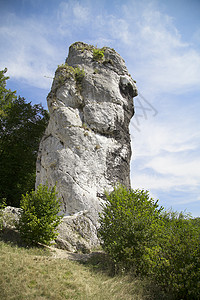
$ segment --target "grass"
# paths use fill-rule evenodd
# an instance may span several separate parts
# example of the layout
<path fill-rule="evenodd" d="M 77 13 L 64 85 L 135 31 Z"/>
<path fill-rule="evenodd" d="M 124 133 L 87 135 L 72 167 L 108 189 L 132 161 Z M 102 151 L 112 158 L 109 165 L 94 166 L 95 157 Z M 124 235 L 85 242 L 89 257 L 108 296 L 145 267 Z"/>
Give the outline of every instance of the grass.
<path fill-rule="evenodd" d="M 29 248 L 21 247 L 11 243 L 0 240 L 0 268 L 1 272 L 0 281 L 0 289 L 1 299 L 6 300 L 23 300 L 27 299 L 32 300 L 48 299 L 49 300 L 54 299 L 58 300 L 69 299 L 80 299 L 84 300 L 95 299 L 95 300 L 120 299 L 127 300 L 132 299 L 136 300 L 153 299 L 170 299 L 168 298 L 162 298 L 161 294 L 158 295 L 158 291 L 146 281 L 132 278 L 129 276 L 111 276 L 110 272 L 111 268 L 105 254 L 94 255 L 88 262 L 84 263 L 77 262 L 64 259 L 56 259 L 52 257 L 50 252 L 42 248 Z"/>

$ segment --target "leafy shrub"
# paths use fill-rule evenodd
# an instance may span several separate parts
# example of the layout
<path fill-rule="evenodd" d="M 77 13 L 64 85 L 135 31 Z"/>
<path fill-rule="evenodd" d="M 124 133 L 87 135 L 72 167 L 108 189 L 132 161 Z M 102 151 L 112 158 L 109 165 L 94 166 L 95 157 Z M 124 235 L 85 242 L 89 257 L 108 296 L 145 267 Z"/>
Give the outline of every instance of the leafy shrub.
<path fill-rule="evenodd" d="M 61 220 L 62 216 L 58 216 L 60 209 L 60 205 L 58 197 L 57 199 L 56 187 L 48 188 L 48 185 L 39 185 L 36 191 L 33 191 L 22 196 L 21 205 L 22 213 L 17 227 L 23 240 L 29 244 L 34 244 L 41 243 L 49 245 L 52 240 L 57 236 L 56 228 L 59 224 Z"/>
<path fill-rule="evenodd" d="M 129 190 L 119 184 L 110 195 L 106 194 L 107 199 L 106 204 L 103 208 L 103 212 L 100 216 L 100 222 L 99 235 L 103 242 L 103 247 L 110 255 L 116 263 L 123 263 L 125 268 L 133 267 L 136 274 L 146 273 L 151 265 L 147 260 L 144 265 L 144 259 L 148 252 L 148 248 L 152 248 L 156 245 L 155 241 L 163 225 L 163 223 L 160 216 L 162 208 L 159 208 L 157 202 L 154 202 L 149 196 L 148 192 L 143 190 Z"/>
<path fill-rule="evenodd" d="M 100 49 L 98 49 L 94 48 L 93 51 L 93 59 L 97 61 L 102 61 L 104 57 L 104 50 Z"/>
<path fill-rule="evenodd" d="M 156 281 L 167 290 L 171 289 L 177 299 L 200 299 L 200 228 L 198 223 L 195 224 L 193 219 L 187 214 L 172 212 L 167 212 L 163 216 L 165 222 L 164 233 L 165 238 L 161 246 L 162 250 L 159 255 L 159 264 L 156 265 L 152 271 Z M 158 262 L 158 257 L 156 259 Z"/>
<path fill-rule="evenodd" d="M 99 235 L 102 240 L 102 246 L 109 254 L 117 266 L 124 270 L 131 270 L 135 275 L 148 276 L 162 287 L 166 291 L 173 294 L 176 299 L 200 299 L 200 249 L 199 244 L 200 232 L 200 228 L 198 220 L 194 222 L 188 215 L 182 213 L 178 214 L 173 212 L 163 212 L 163 208 L 158 206 L 158 202 L 149 197 L 148 191 L 127 189 L 119 184 L 110 194 L 106 194 L 107 199 L 100 216 L 100 222 Z"/>
<path fill-rule="evenodd" d="M 76 67 L 74 70 L 75 78 L 77 84 L 81 84 L 82 81 L 85 76 L 85 71 L 84 70 L 79 68 L 80 67 Z"/>

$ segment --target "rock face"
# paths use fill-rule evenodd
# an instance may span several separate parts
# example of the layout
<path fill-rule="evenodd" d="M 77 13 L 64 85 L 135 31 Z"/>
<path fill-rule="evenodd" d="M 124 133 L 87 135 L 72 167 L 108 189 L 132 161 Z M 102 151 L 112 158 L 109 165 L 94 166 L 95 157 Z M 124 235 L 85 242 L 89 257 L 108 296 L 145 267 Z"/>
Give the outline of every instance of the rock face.
<path fill-rule="evenodd" d="M 36 185 L 47 183 L 54 186 L 57 181 L 57 190 L 62 202 L 62 211 L 66 217 L 76 218 L 77 214 L 83 214 L 84 218 L 88 218 L 90 225 L 96 227 L 99 213 L 104 197 L 105 190 L 110 191 L 117 182 L 130 186 L 130 164 L 131 153 L 129 129 L 130 120 L 134 113 L 133 99 L 137 94 L 137 88 L 127 69 L 121 56 L 112 49 L 105 47 L 101 49 L 79 42 L 70 46 L 66 63 L 57 68 L 51 90 L 47 98 L 50 115 L 50 121 L 40 145 L 37 163 L 37 170 Z"/>

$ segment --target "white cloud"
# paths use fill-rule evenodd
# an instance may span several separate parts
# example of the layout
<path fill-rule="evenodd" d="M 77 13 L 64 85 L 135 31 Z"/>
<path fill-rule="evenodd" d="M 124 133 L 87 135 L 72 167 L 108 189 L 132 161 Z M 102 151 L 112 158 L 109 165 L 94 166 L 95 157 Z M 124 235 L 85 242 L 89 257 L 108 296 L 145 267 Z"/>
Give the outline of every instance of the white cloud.
<path fill-rule="evenodd" d="M 198 149 L 199 147 L 199 143 L 200 129 L 196 128 L 197 132 L 193 132 L 193 126 L 187 127 L 187 124 L 180 124 L 179 126 L 174 122 L 170 122 L 170 118 L 166 119 L 165 122 L 161 122 L 158 115 L 157 119 L 152 118 L 143 123 L 140 128 L 141 132 L 133 132 L 134 128 L 132 130 L 132 134 L 135 137 L 132 141 L 132 146 L 134 150 L 136 157 L 153 157 L 158 155 L 162 152 L 165 151 L 169 153 L 178 153 L 186 151 Z"/>
<path fill-rule="evenodd" d="M 102 38 L 110 40 L 121 51 L 128 57 L 128 64 L 131 68 L 137 81 L 142 82 L 142 87 L 143 91 L 151 93 L 160 93 L 171 92 L 179 94 L 194 89 L 199 89 L 200 83 L 200 51 L 197 51 L 189 41 L 185 42 L 173 23 L 173 19 L 167 15 L 160 12 L 153 5 L 145 3 L 140 4 L 135 1 L 131 1 L 131 3 L 125 4 L 122 7 L 120 16 L 113 15 L 106 13 L 103 15 L 98 15 L 95 19 L 91 18 L 90 25 L 96 33 L 97 38 Z"/>
<path fill-rule="evenodd" d="M 76 3 L 74 7 L 73 8 L 73 13 L 77 23 L 81 22 L 79 23 L 88 22 L 88 18 L 90 17 L 89 13 L 89 9 L 86 7 L 79 4 L 81 3 Z"/>
<path fill-rule="evenodd" d="M 145 166 L 147 168 L 151 168 L 151 169 L 159 174 L 164 175 L 175 176 L 180 178 L 181 184 L 186 183 L 192 179 L 192 182 L 197 185 L 200 181 L 200 176 L 199 172 L 200 166 L 200 159 L 196 157 L 196 159 L 191 161 L 186 160 L 187 156 L 180 157 L 180 154 L 175 155 L 173 156 L 170 154 L 164 154 L 166 155 L 158 156 L 150 160 Z"/>
<path fill-rule="evenodd" d="M 175 113 L 171 115 L 171 108 L 168 113 L 161 113 L 157 115 L 157 117 L 144 120 L 140 125 L 141 132 L 133 133 L 134 128 L 130 128 L 135 137 L 132 141 L 133 156 L 132 159 L 132 176 L 131 180 L 134 188 L 139 187 L 143 187 L 153 192 L 164 191 L 170 192 L 177 191 L 186 193 L 191 189 L 191 192 L 198 191 L 200 182 L 200 175 L 199 171 L 200 167 L 200 161 L 199 152 L 200 144 L 199 140 L 200 134 L 200 129 L 198 115 L 195 110 L 195 106 L 188 114 L 188 107 L 186 106 L 178 110 L 174 109 Z"/>
<path fill-rule="evenodd" d="M 151 76 L 149 81 L 149 85 L 154 86 L 157 91 L 162 92 L 171 92 L 180 93 L 185 92 L 194 88 L 198 88 L 200 84 L 200 54 L 195 51 L 188 48 L 189 49 L 185 49 L 185 53 L 182 54 L 178 53 L 179 49 L 177 49 L 174 51 L 163 54 L 161 50 L 162 55 L 156 57 L 152 62 L 152 69 Z"/>
<path fill-rule="evenodd" d="M 189 187 L 191 189 L 196 189 L 196 179 L 195 181 L 191 178 L 187 180 L 187 182 L 182 180 L 176 176 L 171 175 L 171 176 L 166 177 L 162 177 L 161 174 L 151 173 L 152 174 L 144 173 L 139 173 L 138 171 L 137 176 L 133 177 L 132 178 L 132 187 L 135 188 L 143 188 L 154 192 L 155 191 L 165 191 L 170 192 L 174 190 L 179 191 L 188 191 Z"/>
<path fill-rule="evenodd" d="M 56 45 L 54 45 L 47 39 L 48 32 L 45 24 L 35 19 L 23 19 L 23 23 L 16 15 L 9 15 L 9 22 L 0 28 L 1 50 L 0 65 L 1 69 L 7 66 L 9 76 L 22 81 L 36 87 L 45 88 L 49 88 L 49 81 L 44 76 L 53 77 L 56 61 L 58 57 Z"/>
<path fill-rule="evenodd" d="M 125 14 L 123 17 L 129 25 L 128 28 L 129 32 L 125 34 L 129 37 L 129 43 L 127 43 L 127 53 L 129 50 L 129 60 L 131 59 L 135 62 L 134 71 L 138 81 L 138 79 L 143 82 L 143 90 L 154 93 L 173 92 L 178 93 L 195 88 L 199 90 L 200 82 L 200 51 L 195 50 L 192 43 L 183 41 L 181 34 L 176 28 L 173 23 L 173 19 L 167 15 L 160 12 L 152 4 L 140 6 L 139 4 L 140 11 L 137 10 L 138 3 L 134 2 L 135 5 L 124 7 Z M 126 38 L 122 41 L 126 44 Z M 139 14 L 136 16 L 135 10 Z"/>
<path fill-rule="evenodd" d="M 90 22 L 92 18 L 90 8 L 90 6 L 85 4 L 80 4 L 80 2 L 73 0 L 71 0 L 67 2 L 60 2 L 60 3 L 57 10 L 57 20 L 59 25 L 58 30 L 59 28 L 59 33 L 64 36 L 76 34 L 77 32 L 82 30 L 84 26 L 88 25 Z M 89 28 L 88 26 L 87 31 Z"/>
<path fill-rule="evenodd" d="M 165 192 L 169 193 L 179 192 L 179 195 L 189 193 L 195 193 L 199 194 L 199 182 L 200 184 L 199 167 L 200 167 L 199 160 L 186 162 L 179 160 L 177 163 L 177 158 L 173 160 L 170 156 L 161 157 L 155 158 L 145 165 L 140 162 L 139 160 L 137 164 L 142 164 L 136 169 L 137 165 L 132 163 L 133 172 L 131 180 L 132 186 L 134 188 L 143 188 L 149 190 L 154 193 Z M 174 203 L 176 203 L 176 199 L 174 199 Z M 194 200 L 190 198 L 190 201 Z"/>

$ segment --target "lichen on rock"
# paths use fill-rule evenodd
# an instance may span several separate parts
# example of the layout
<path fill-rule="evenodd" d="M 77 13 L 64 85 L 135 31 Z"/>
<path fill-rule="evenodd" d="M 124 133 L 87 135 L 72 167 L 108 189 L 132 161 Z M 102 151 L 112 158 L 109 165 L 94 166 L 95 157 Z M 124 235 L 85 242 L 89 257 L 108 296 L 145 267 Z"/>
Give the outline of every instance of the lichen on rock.
<path fill-rule="evenodd" d="M 69 54 L 64 64 L 57 68 L 51 90 L 47 98 L 50 115 L 49 124 L 41 141 L 38 155 L 36 185 L 47 183 L 54 186 L 57 181 L 57 191 L 62 200 L 62 210 L 66 217 L 73 217 L 78 213 L 87 212 L 83 215 L 96 227 L 98 222 L 98 217 L 104 198 L 105 191 L 111 191 L 117 182 L 130 186 L 130 164 L 131 152 L 129 128 L 129 124 L 134 112 L 133 97 L 137 96 L 137 89 L 134 81 L 129 74 L 124 61 L 115 50 L 105 47 L 95 52 L 96 47 L 79 42 L 70 45 Z M 97 57 L 99 52 L 99 60 Z"/>

